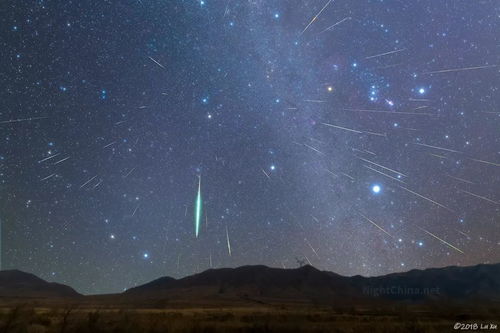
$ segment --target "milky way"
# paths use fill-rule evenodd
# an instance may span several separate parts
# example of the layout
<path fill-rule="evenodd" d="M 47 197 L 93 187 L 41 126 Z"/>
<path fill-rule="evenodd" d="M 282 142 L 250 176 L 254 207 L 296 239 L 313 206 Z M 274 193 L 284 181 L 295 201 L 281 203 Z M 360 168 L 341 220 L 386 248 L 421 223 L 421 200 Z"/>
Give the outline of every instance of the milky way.
<path fill-rule="evenodd" d="M 325 1 L 196 0 L 174 1 L 6 1 L 0 5 L 2 54 L 0 128 L 0 217 L 2 225 L 2 268 L 27 270 L 49 280 L 67 283 L 84 293 L 116 292 L 164 275 L 179 277 L 211 268 L 256 264 L 290 268 L 304 262 L 345 275 L 377 275 L 418 268 L 498 262 L 500 258 L 500 53 L 500 10 L 497 1 Z"/>

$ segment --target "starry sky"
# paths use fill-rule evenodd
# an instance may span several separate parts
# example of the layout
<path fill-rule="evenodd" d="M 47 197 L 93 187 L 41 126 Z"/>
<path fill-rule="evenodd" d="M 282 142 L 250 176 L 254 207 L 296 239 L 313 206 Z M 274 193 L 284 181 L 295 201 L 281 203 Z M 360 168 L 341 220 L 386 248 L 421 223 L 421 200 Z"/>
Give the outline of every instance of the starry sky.
<path fill-rule="evenodd" d="M 303 262 L 344 275 L 372 275 L 450 265 L 466 265 L 500 262 L 500 8 L 497 1 L 295 0 L 151 0 L 49 1 L 5 0 L 0 5 L 1 81 L 0 136 L 0 217 L 2 232 L 2 268 L 29 271 L 49 280 L 69 284 L 82 293 L 118 292 L 164 275 L 180 277 L 212 268 L 256 264 L 292 268 Z M 199 233 L 196 237 L 196 205 L 200 188 Z"/>

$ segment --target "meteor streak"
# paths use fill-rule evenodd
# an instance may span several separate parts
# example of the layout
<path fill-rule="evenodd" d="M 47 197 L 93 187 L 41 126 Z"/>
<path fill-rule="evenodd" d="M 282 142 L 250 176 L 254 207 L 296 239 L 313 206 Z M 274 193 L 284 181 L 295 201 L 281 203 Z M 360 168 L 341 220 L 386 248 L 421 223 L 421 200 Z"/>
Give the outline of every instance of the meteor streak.
<path fill-rule="evenodd" d="M 320 154 L 325 155 L 324 153 L 313 147 L 309 145 L 304 143 L 303 145 L 312 150 Z"/>
<path fill-rule="evenodd" d="M 455 213 L 454 211 L 443 205 L 429 198 L 419 194 L 404 187 L 400 186 L 399 187 L 409 192 L 432 203 L 449 211 L 453 213 Z"/>
<path fill-rule="evenodd" d="M 231 246 L 229 237 L 228 228 L 226 224 L 226 231 L 227 247 L 229 256 L 231 256 Z"/>
<path fill-rule="evenodd" d="M 14 119 L 2 121 L 0 121 L 0 124 L 16 123 L 21 122 L 31 121 L 35 120 L 46 119 L 49 117 L 33 117 L 29 118 L 19 119 Z"/>
<path fill-rule="evenodd" d="M 436 116 L 436 115 L 431 113 L 413 112 L 403 112 L 397 111 L 377 110 L 357 109 L 344 109 L 344 111 L 357 112 L 377 113 L 397 114 L 412 115 L 419 115 L 432 116 Z"/>
<path fill-rule="evenodd" d="M 464 254 L 464 252 L 456 247 L 454 246 L 442 239 L 430 232 L 424 229 L 419 227 L 419 229 L 420 229 L 429 235 L 437 239 L 444 244 L 461 253 Z"/>
<path fill-rule="evenodd" d="M 318 17 L 326 8 L 332 1 L 333 0 L 329 0 L 319 12 L 313 18 L 300 34 L 300 35 L 304 34 L 304 33 L 314 22 Z"/>
<path fill-rule="evenodd" d="M 486 161 L 477 159 L 470 159 L 474 161 L 483 163 L 495 166 L 499 166 L 500 168 L 500 164 Z"/>
<path fill-rule="evenodd" d="M 264 169 L 261 169 L 262 171 L 269 180 L 271 179 L 269 175 L 268 176 L 268 172 L 267 174 Z"/>
<path fill-rule="evenodd" d="M 54 173 L 50 175 L 41 179 L 40 181 L 43 181 L 49 179 L 55 175 Z"/>
<path fill-rule="evenodd" d="M 370 59 L 383 56 L 392 54 L 404 51 L 405 50 L 406 50 L 404 47 L 403 49 L 399 49 L 383 53 L 370 56 L 369 56 L 364 59 Z"/>
<path fill-rule="evenodd" d="M 115 141 L 112 142 L 104 146 L 103 149 L 111 146 L 115 144 L 117 142 Z"/>
<path fill-rule="evenodd" d="M 157 61 L 151 57 L 148 58 L 151 60 L 159 66 L 164 69 L 166 69 L 164 66 Z"/>
<path fill-rule="evenodd" d="M 463 192 L 472 196 L 479 198 L 497 205 L 500 204 L 500 203 L 488 198 L 470 192 L 462 189 L 459 189 L 459 191 Z"/>
<path fill-rule="evenodd" d="M 97 175 L 95 175 L 95 176 L 91 178 L 84 183 L 80 186 L 80 189 L 84 187 L 97 177 Z"/>
<path fill-rule="evenodd" d="M 43 162 L 51 159 L 59 155 L 60 155 L 60 153 L 56 153 L 58 154 L 52 155 L 50 156 L 38 161 L 38 163 L 42 163 Z"/>
<path fill-rule="evenodd" d="M 421 73 L 424 74 L 435 74 L 440 73 L 455 72 L 464 71 L 481 69 L 497 67 L 499 65 L 485 65 L 483 66 L 467 67 L 450 69 L 446 69 L 434 71 L 427 72 Z"/>
<path fill-rule="evenodd" d="M 201 186 L 201 176 L 197 176 L 199 177 L 199 184 L 195 207 L 195 234 L 196 238 L 198 238 L 200 225 L 200 221 L 202 208 Z"/>
<path fill-rule="evenodd" d="M 324 123 L 320 123 L 326 126 L 332 127 L 334 128 L 341 129 L 343 130 L 352 132 L 362 134 L 363 132 L 356 130 L 343 127 L 334 125 L 332 124 Z"/>
<path fill-rule="evenodd" d="M 397 181 L 402 183 L 406 183 L 405 182 L 399 179 L 386 174 L 367 165 L 363 165 L 364 167 L 380 174 L 389 178 Z"/>
<path fill-rule="evenodd" d="M 70 157 L 69 156 L 67 157 L 62 159 L 54 163 L 53 165 L 56 165 L 65 161 L 69 159 Z"/>
<path fill-rule="evenodd" d="M 330 30 L 331 29 L 336 26 L 340 24 L 349 19 L 351 19 L 351 17 L 347 17 L 339 21 L 325 29 L 318 33 L 319 34 L 323 33 Z"/>
<path fill-rule="evenodd" d="M 406 177 L 408 176 L 403 173 L 395 170 L 394 170 L 384 166 L 371 161 L 360 157 L 356 157 L 359 159 L 366 162 L 377 166 L 384 169 L 400 175 Z"/>
<path fill-rule="evenodd" d="M 390 234 L 384 229 L 377 224 L 373 221 L 364 215 L 358 212 L 359 214 L 369 222 L 379 229 L 380 230 L 391 237 L 391 238 L 395 238 Z"/>
<path fill-rule="evenodd" d="M 462 153 L 459 151 L 454 150 L 441 147 L 435 146 L 419 143 L 413 143 L 416 145 L 424 146 L 426 147 L 442 150 L 450 152 L 458 153 Z"/>

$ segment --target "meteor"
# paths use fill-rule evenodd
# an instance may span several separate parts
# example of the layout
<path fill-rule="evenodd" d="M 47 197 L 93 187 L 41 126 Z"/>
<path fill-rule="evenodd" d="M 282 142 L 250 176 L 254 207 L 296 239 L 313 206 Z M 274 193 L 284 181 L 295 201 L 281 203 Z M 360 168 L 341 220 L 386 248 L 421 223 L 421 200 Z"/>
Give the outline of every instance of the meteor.
<path fill-rule="evenodd" d="M 103 149 L 111 146 L 115 144 L 117 142 L 115 141 L 112 142 L 104 146 Z"/>
<path fill-rule="evenodd" d="M 456 247 L 447 242 L 430 232 L 424 229 L 419 227 L 419 229 L 420 229 L 429 235 L 437 239 L 444 244 L 461 253 L 464 254 L 464 252 Z"/>
<path fill-rule="evenodd" d="M 166 69 L 164 66 L 157 61 L 151 57 L 148 58 L 151 60 L 159 66 L 164 69 Z"/>
<path fill-rule="evenodd" d="M 314 22 L 318 17 L 326 8 L 333 0 L 329 0 L 319 12 L 313 18 L 300 34 L 300 35 L 304 34 L 304 33 Z"/>
<path fill-rule="evenodd" d="M 359 159 L 363 161 L 379 167 L 392 172 L 396 174 L 398 174 L 402 176 L 407 177 L 404 173 L 394 170 L 384 166 L 371 161 L 363 158 L 361 157 L 356 157 Z"/>
<path fill-rule="evenodd" d="M 482 199 L 491 203 L 499 205 L 500 203 L 488 198 L 472 193 L 462 189 L 459 189 L 459 191 L 463 192 L 470 195 L 480 199 Z"/>
<path fill-rule="evenodd" d="M 457 177 L 452 176 L 447 174 L 446 176 L 453 179 L 466 183 L 471 184 L 475 184 L 471 181 L 470 181 Z"/>
<path fill-rule="evenodd" d="M 231 246 L 229 237 L 228 228 L 226 224 L 226 231 L 227 247 L 229 256 L 231 256 Z"/>
<path fill-rule="evenodd" d="M 471 160 L 482 163 L 491 165 L 496 166 L 500 166 L 500 164 L 486 161 L 477 159 L 471 159 Z"/>
<path fill-rule="evenodd" d="M 95 176 L 89 179 L 84 183 L 80 186 L 80 189 L 84 187 L 97 177 L 97 175 L 95 175 Z"/>
<path fill-rule="evenodd" d="M 370 56 L 369 56 L 364 59 L 370 59 L 383 56 L 392 54 L 404 51 L 405 50 L 406 50 L 404 47 L 403 49 L 399 49 L 383 53 Z"/>
<path fill-rule="evenodd" d="M 343 130 L 352 132 L 362 134 L 363 132 L 356 130 L 343 127 L 334 125 L 333 124 L 325 123 L 320 123 L 326 126 L 332 127 L 334 128 L 341 129 Z"/>
<path fill-rule="evenodd" d="M 39 181 L 43 181 L 49 179 L 54 176 L 56 175 L 54 173 L 50 175 L 45 177 Z"/>
<path fill-rule="evenodd" d="M 426 147 L 442 150 L 450 152 L 458 153 L 462 153 L 461 152 L 454 150 L 441 147 L 435 146 L 419 143 L 413 143 L 416 145 L 424 146 Z"/>
<path fill-rule="evenodd" d="M 199 183 L 198 192 L 195 205 L 195 234 L 196 238 L 198 238 L 200 225 L 200 221 L 202 209 L 202 205 L 201 188 L 201 175 L 197 177 L 199 177 Z"/>
<path fill-rule="evenodd" d="M 391 176 L 387 174 L 373 168 L 367 165 L 362 165 L 366 168 L 373 171 L 378 173 L 384 176 L 397 181 L 402 183 L 406 183 L 405 182 L 397 178 Z"/>
<path fill-rule="evenodd" d="M 421 73 L 424 74 L 435 74 L 440 73 L 455 72 L 464 71 L 481 69 L 497 67 L 499 65 L 483 65 L 485 66 L 466 67 L 460 68 L 446 69 L 434 71 L 427 72 Z"/>
<path fill-rule="evenodd" d="M 303 145 L 312 150 L 320 154 L 325 155 L 324 153 L 313 147 L 309 145 L 304 143 Z"/>
<path fill-rule="evenodd" d="M 59 153 L 52 155 L 43 159 L 38 161 L 38 163 L 42 163 L 43 162 L 51 159 L 61 154 Z"/>
<path fill-rule="evenodd" d="M 364 215 L 360 213 L 359 214 L 369 222 L 379 229 L 380 230 L 391 237 L 391 238 L 395 238 L 390 234 L 384 229 L 370 219 Z"/>
<path fill-rule="evenodd" d="M 14 119 L 2 121 L 0 121 L 0 124 L 16 123 L 20 122 L 24 122 L 36 120 L 46 119 L 49 117 L 33 117 L 29 118 L 19 119 Z"/>
<path fill-rule="evenodd" d="M 69 156 L 67 157 L 62 159 L 52 164 L 55 165 L 56 165 L 65 161 L 69 159 L 70 157 Z"/>
<path fill-rule="evenodd" d="M 394 114 L 399 115 L 397 114 L 412 115 L 417 115 L 432 116 L 436 116 L 436 115 L 431 113 L 413 112 L 403 112 L 397 111 L 377 110 L 357 109 L 349 109 L 347 108 L 343 110 L 345 111 L 354 112 L 358 112 L 377 113 L 381 113 Z"/>
<path fill-rule="evenodd" d="M 449 211 L 455 213 L 454 211 L 443 205 L 429 198 L 419 194 L 404 187 L 400 186 L 399 187 L 409 192 L 432 203 Z"/>
<path fill-rule="evenodd" d="M 331 29 L 336 26 L 340 24 L 349 19 L 351 19 L 351 17 L 347 17 L 339 21 L 325 29 L 318 33 L 319 34 L 323 33 L 330 30 Z"/>
<path fill-rule="evenodd" d="M 264 169 L 261 169 L 262 171 L 269 180 L 271 179 L 269 175 L 268 176 L 268 172 L 267 174 Z"/>

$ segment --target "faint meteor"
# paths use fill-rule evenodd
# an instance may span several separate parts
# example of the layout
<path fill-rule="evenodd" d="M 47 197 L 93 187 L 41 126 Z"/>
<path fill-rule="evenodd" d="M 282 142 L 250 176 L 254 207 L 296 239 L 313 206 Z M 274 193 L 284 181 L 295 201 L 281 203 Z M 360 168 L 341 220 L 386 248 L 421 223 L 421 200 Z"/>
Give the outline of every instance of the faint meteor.
<path fill-rule="evenodd" d="M 449 211 L 453 213 L 457 213 L 456 212 L 441 204 L 431 199 L 406 188 L 402 186 L 399 186 L 400 188 L 405 190 L 415 195 L 432 203 Z"/>
<path fill-rule="evenodd" d="M 334 125 L 333 124 L 325 123 L 320 123 L 322 124 L 326 126 L 327 126 L 343 130 L 352 132 L 362 134 L 363 132 L 356 130 L 343 127 Z"/>
<path fill-rule="evenodd" d="M 62 159 L 52 164 L 55 165 L 59 164 L 69 159 L 71 157 L 69 156 L 67 157 Z"/>
<path fill-rule="evenodd" d="M 322 155 L 324 155 L 326 154 L 313 147 L 309 145 L 304 143 L 303 145 L 312 150 Z"/>
<path fill-rule="evenodd" d="M 442 239 L 430 232 L 424 229 L 419 227 L 419 229 L 420 229 L 429 235 L 435 238 L 444 244 L 457 251 L 463 254 L 464 254 L 464 252 L 458 248 L 454 246 Z"/>
<path fill-rule="evenodd" d="M 196 238 L 198 238 L 200 225 L 200 221 L 202 209 L 202 205 L 201 188 L 201 176 L 202 175 L 198 176 L 199 180 L 198 192 L 196 200 L 195 209 L 195 234 Z"/>
<path fill-rule="evenodd" d="M 460 153 L 462 152 L 446 148 L 435 146 L 419 143 L 415 143 L 413 144 L 418 145 L 431 148 L 442 150 L 455 153 Z"/>
<path fill-rule="evenodd" d="M 338 177 L 338 175 L 326 168 L 325 169 L 326 171 L 335 177 Z"/>
<path fill-rule="evenodd" d="M 313 252 L 318 258 L 319 259 L 321 259 L 318 254 L 316 250 L 315 250 L 307 239 L 308 238 L 304 238 L 305 242 L 306 242 Z"/>
<path fill-rule="evenodd" d="M 403 173 L 384 166 L 371 161 L 363 158 L 361 157 L 355 157 L 363 161 L 377 166 L 384 169 L 400 175 L 406 177 L 408 176 Z"/>
<path fill-rule="evenodd" d="M 13 123 L 24 122 L 36 120 L 46 119 L 49 117 L 33 117 L 29 118 L 19 119 L 14 119 L 2 121 L 0 121 L 0 124 L 6 124 Z"/>
<path fill-rule="evenodd" d="M 343 172 L 340 173 L 342 174 L 348 178 L 354 181 L 356 179 L 351 176 Z"/>
<path fill-rule="evenodd" d="M 452 176 L 448 174 L 445 175 L 448 177 L 459 181 L 470 184 L 475 184 L 471 181 L 470 181 L 457 177 Z"/>
<path fill-rule="evenodd" d="M 500 164 L 486 161 L 477 159 L 470 159 L 470 160 L 482 163 L 491 165 L 495 166 L 499 166 L 500 168 Z"/>
<path fill-rule="evenodd" d="M 334 27 L 342 23 L 347 20 L 351 19 L 351 17 L 347 17 L 343 19 L 330 26 L 318 33 L 319 34 L 323 33 L 330 30 Z"/>
<path fill-rule="evenodd" d="M 229 256 L 231 256 L 232 255 L 231 248 L 230 240 L 228 230 L 227 224 L 226 226 L 226 231 L 227 247 Z"/>
<path fill-rule="evenodd" d="M 43 159 L 38 161 L 38 163 L 41 163 L 51 159 L 61 154 L 59 153 L 52 155 Z"/>
<path fill-rule="evenodd" d="M 380 230 L 392 238 L 395 238 L 390 234 L 385 230 L 385 229 L 381 227 L 376 223 L 370 219 L 366 216 L 359 212 L 358 213 L 369 222 L 379 229 Z"/>
<path fill-rule="evenodd" d="M 91 178 L 84 183 L 80 186 L 80 189 L 84 187 L 97 177 L 97 175 L 95 175 L 95 176 Z"/>
<path fill-rule="evenodd" d="M 445 156 L 435 154 L 429 153 L 429 155 L 442 159 L 449 159 Z"/>
<path fill-rule="evenodd" d="M 406 183 L 405 182 L 397 178 L 391 176 L 380 171 L 370 167 L 371 166 L 365 165 L 363 165 L 364 167 L 369 169 L 382 175 L 389 178 L 397 181 L 402 183 Z"/>
<path fill-rule="evenodd" d="M 150 61 L 151 60 L 159 66 L 164 69 L 166 69 L 164 66 L 153 58 L 149 56 Z"/>
<path fill-rule="evenodd" d="M 41 179 L 40 181 L 43 181 L 51 178 L 56 175 L 54 173 L 50 175 Z"/>
<path fill-rule="evenodd" d="M 359 109 L 353 109 L 345 108 L 344 111 L 355 112 L 377 113 L 386 114 L 392 114 L 401 115 L 399 114 L 408 115 L 418 115 L 431 116 L 435 116 L 437 115 L 431 113 L 415 112 L 407 112 L 395 111 L 379 110 Z"/>
<path fill-rule="evenodd" d="M 312 266 L 312 264 L 309 259 L 305 254 L 304 256 L 310 266 Z"/>
<path fill-rule="evenodd" d="M 460 191 L 475 197 L 489 202 L 495 204 L 500 204 L 500 203 L 491 199 L 487 198 L 483 196 L 478 195 L 462 189 L 459 189 L 459 191 Z"/>
<path fill-rule="evenodd" d="M 261 169 L 262 171 L 269 180 L 271 179 L 269 175 L 268 175 L 264 169 Z"/>
<path fill-rule="evenodd" d="M 115 144 L 117 142 L 115 141 L 112 142 L 104 146 L 103 145 L 103 149 L 107 148 Z"/>
<path fill-rule="evenodd" d="M 318 223 L 320 223 L 320 221 L 318 220 L 319 219 L 314 216 L 312 214 L 311 216 L 313 219 L 314 220 Z"/>
<path fill-rule="evenodd" d="M 326 8 L 333 0 L 329 0 L 319 12 L 313 18 L 300 34 L 299 36 L 300 36 L 305 33 L 305 32 L 314 22 L 318 17 Z"/>
<path fill-rule="evenodd" d="M 123 178 L 127 178 L 136 168 L 136 167 L 132 168 L 131 168 Z"/>
<path fill-rule="evenodd" d="M 306 99 L 303 101 L 307 102 L 316 103 L 324 103 L 327 101 L 321 100 Z"/>
<path fill-rule="evenodd" d="M 425 74 L 432 74 L 443 73 L 454 72 L 465 71 L 481 69 L 489 68 L 493 68 L 499 66 L 497 65 L 487 65 L 483 66 L 467 67 L 460 68 L 446 69 L 434 71 L 431 71 L 422 73 L 422 75 Z"/>
<path fill-rule="evenodd" d="M 93 189 L 95 189 L 102 184 L 103 180 L 101 178 L 98 183 L 93 186 Z"/>
<path fill-rule="evenodd" d="M 406 50 L 406 48 L 402 48 L 404 49 L 399 49 L 387 52 L 374 55 L 366 57 L 365 59 L 370 59 L 379 57 L 392 54 L 401 52 Z"/>
<path fill-rule="evenodd" d="M 135 208 L 132 215 L 130 216 L 133 217 L 134 217 L 140 205 L 139 203 Z"/>

